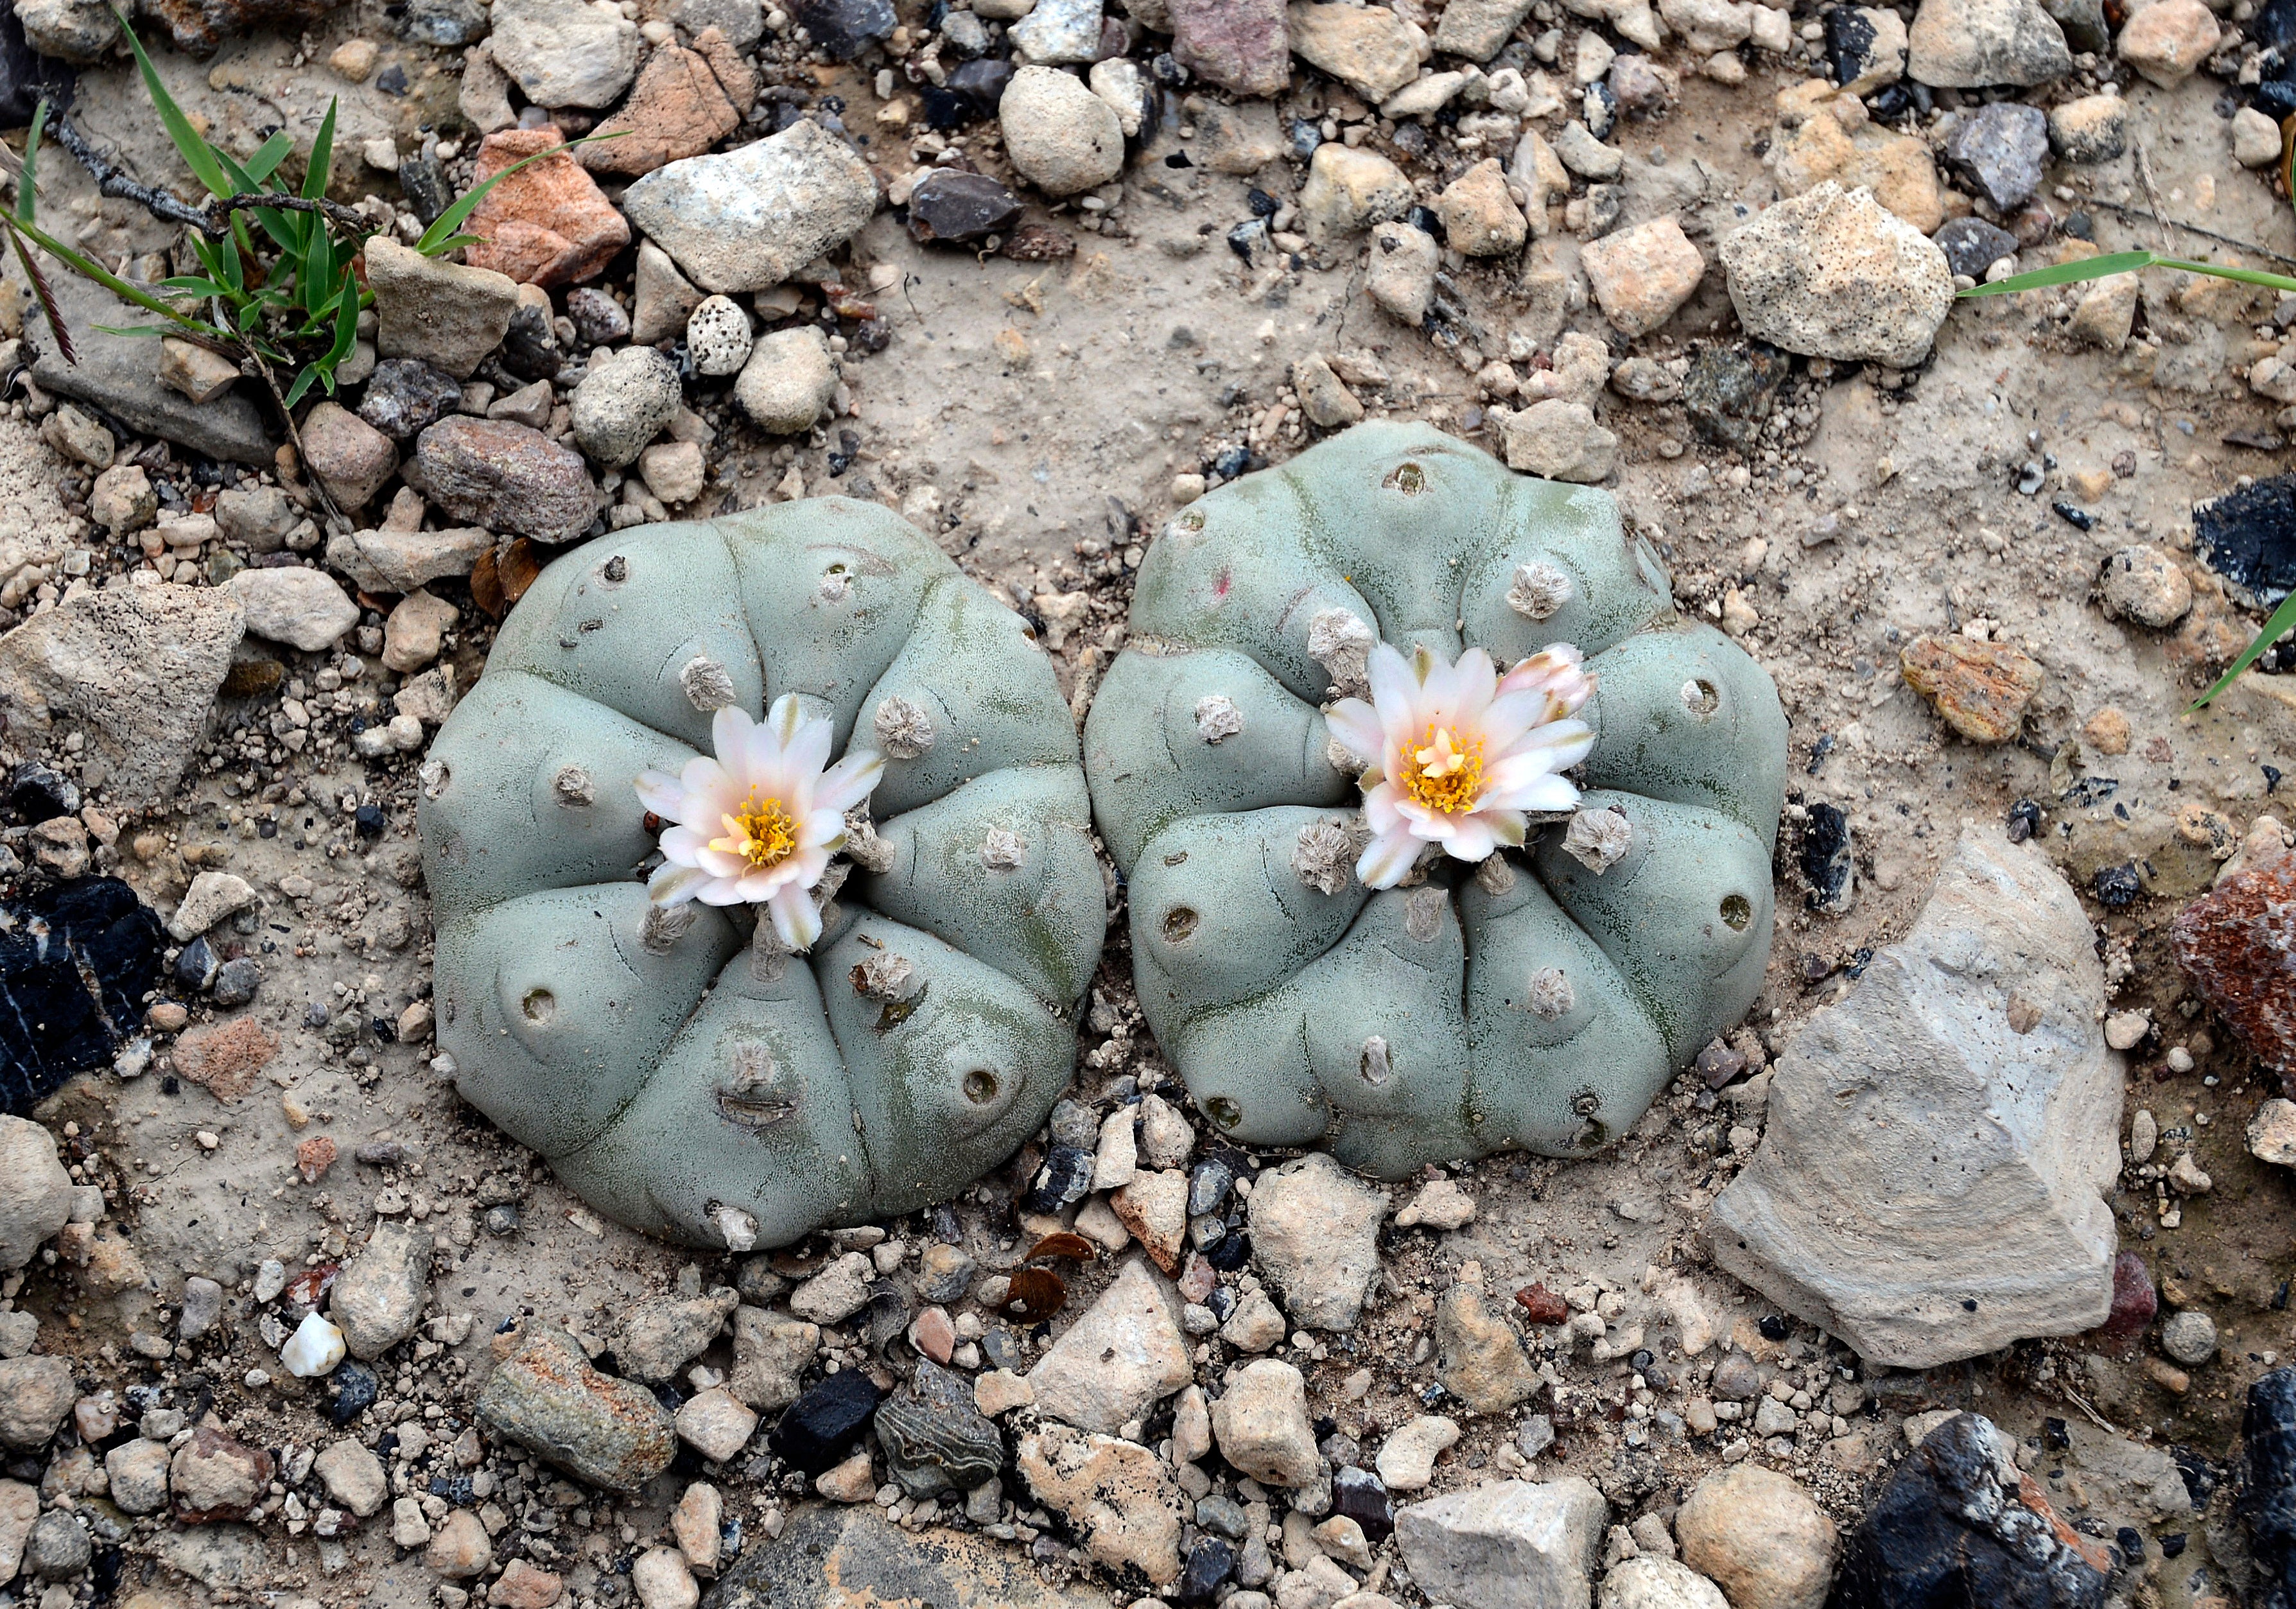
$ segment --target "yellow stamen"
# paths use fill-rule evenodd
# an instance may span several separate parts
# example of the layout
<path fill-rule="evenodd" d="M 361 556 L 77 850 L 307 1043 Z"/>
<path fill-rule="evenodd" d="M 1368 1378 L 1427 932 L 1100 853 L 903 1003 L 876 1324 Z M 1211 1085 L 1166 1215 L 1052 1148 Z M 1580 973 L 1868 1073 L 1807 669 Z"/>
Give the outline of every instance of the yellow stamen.
<path fill-rule="evenodd" d="M 1472 812 L 1479 794 L 1485 743 L 1479 735 L 1462 742 L 1456 729 L 1429 724 L 1426 746 L 1404 751 L 1405 773 L 1400 780 L 1406 795 L 1428 809 L 1446 815 Z"/>
<path fill-rule="evenodd" d="M 721 817 L 727 836 L 710 841 L 709 849 L 742 857 L 753 871 L 769 869 L 789 858 L 797 849 L 796 825 L 784 806 L 776 799 L 760 799 L 753 790 L 742 812 Z"/>

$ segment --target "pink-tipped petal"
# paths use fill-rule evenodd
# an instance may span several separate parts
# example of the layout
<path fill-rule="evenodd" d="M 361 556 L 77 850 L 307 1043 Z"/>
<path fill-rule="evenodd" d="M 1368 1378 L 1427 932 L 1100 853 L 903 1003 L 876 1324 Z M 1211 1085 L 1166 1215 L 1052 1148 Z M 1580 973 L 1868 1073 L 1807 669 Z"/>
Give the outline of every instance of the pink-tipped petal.
<path fill-rule="evenodd" d="M 1400 808 L 1405 799 L 1399 788 L 1390 783 L 1383 782 L 1365 792 L 1363 809 L 1365 823 L 1376 835 L 1403 829 L 1405 819 Z"/>
<path fill-rule="evenodd" d="M 712 746 L 718 757 L 731 765 L 742 763 L 746 738 L 756 725 L 748 711 L 738 705 L 726 705 L 717 710 L 712 716 Z"/>
<path fill-rule="evenodd" d="M 784 945 L 796 951 L 808 950 L 821 932 L 820 918 L 808 890 L 792 882 L 781 887 L 767 903 L 775 932 Z"/>
<path fill-rule="evenodd" d="M 1381 834 L 1368 846 L 1356 866 L 1357 877 L 1368 888 L 1382 889 L 1393 886 L 1408 872 L 1420 850 L 1421 841 L 1405 831 Z"/>
<path fill-rule="evenodd" d="M 1490 824 L 1479 816 L 1447 817 L 1450 830 L 1443 841 L 1447 854 L 1464 861 L 1479 862 L 1488 858 L 1497 847 L 1498 840 Z"/>
<path fill-rule="evenodd" d="M 1387 741 L 1399 743 L 1413 737 L 1423 724 L 1419 717 L 1420 685 L 1410 663 L 1392 647 L 1383 643 L 1374 644 L 1367 659 L 1367 677 L 1377 712 Z"/>

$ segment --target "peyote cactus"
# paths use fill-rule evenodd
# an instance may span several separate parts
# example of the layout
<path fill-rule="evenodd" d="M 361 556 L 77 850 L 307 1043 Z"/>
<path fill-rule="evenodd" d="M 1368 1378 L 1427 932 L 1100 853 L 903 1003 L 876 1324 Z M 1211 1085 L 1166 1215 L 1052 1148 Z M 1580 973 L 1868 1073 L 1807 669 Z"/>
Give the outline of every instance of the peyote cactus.
<path fill-rule="evenodd" d="M 506 619 L 484 674 L 445 725 L 425 766 L 421 825 L 437 925 L 438 1034 L 462 1095 L 550 1162 L 585 1200 L 631 1227 L 692 1244 L 767 1246 L 945 1199 L 999 1163 L 1042 1123 L 1073 1069 L 1076 1007 L 1095 968 L 1107 915 L 1072 718 L 1033 633 L 917 531 L 876 505 L 829 497 L 604 537 L 553 562 Z M 790 809 L 743 781 L 745 756 L 819 770 L 832 751 L 848 755 Z M 692 810 L 668 826 L 648 809 L 674 808 L 682 784 L 752 786 L 718 823 Z M 797 901 L 688 867 L 791 868 L 808 855 Z M 857 796 L 874 792 L 840 821 L 821 809 Z"/>
<path fill-rule="evenodd" d="M 1669 579 L 1647 544 L 1627 537 L 1610 495 L 1513 475 L 1488 456 L 1420 424 L 1372 423 L 1217 490 L 1168 521 L 1138 574 L 1128 647 L 1111 668 L 1086 723 L 1086 765 L 1098 828 L 1128 883 L 1136 981 L 1146 1019 L 1208 1118 L 1241 1143 L 1330 1148 L 1342 1162 L 1385 1176 L 1515 1145 L 1556 1156 L 1587 1153 L 1622 1133 L 1708 1038 L 1742 1016 L 1760 988 L 1772 925 L 1770 858 L 1783 800 L 1786 726 L 1771 681 L 1736 644 L 1673 611 Z M 1554 773 L 1582 761 L 1585 792 Z"/>

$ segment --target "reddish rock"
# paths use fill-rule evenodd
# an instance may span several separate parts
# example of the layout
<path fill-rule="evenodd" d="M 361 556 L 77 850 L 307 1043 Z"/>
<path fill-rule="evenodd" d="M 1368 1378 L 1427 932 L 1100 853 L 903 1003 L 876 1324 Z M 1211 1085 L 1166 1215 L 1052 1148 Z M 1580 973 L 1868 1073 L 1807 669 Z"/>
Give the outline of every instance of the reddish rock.
<path fill-rule="evenodd" d="M 2237 858 L 2228 862 L 2211 890 L 2178 911 L 2171 928 L 2177 957 L 2210 1006 L 2238 1032 L 2259 1060 L 2280 1074 L 2284 1091 L 2296 1096 L 2296 853 L 2285 844 L 2276 820 L 2260 817 Z"/>
<path fill-rule="evenodd" d="M 755 102 L 758 87 L 755 71 L 745 64 L 718 28 L 706 29 L 690 49 L 668 45 L 651 56 L 620 113 L 598 127 L 577 153 L 583 166 L 594 172 L 640 176 L 672 161 L 702 154 L 738 127 L 743 112 Z"/>
<path fill-rule="evenodd" d="M 485 1601 L 497 1609 L 549 1609 L 561 1601 L 564 1584 L 558 1574 L 540 1569 L 523 1559 L 512 1558 L 489 1588 Z"/>
<path fill-rule="evenodd" d="M 218 1023 L 205 1024 L 188 1030 L 177 1038 L 172 1054 L 176 1071 L 185 1080 L 203 1086 L 220 1101 L 234 1101 L 246 1092 L 257 1075 L 278 1055 L 280 1041 L 252 1018 L 244 1016 Z"/>
<path fill-rule="evenodd" d="M 1979 641 L 1961 636 L 1923 635 L 1901 650 L 1901 673 L 1906 683 L 1931 702 L 1941 719 L 1958 735 L 1974 743 L 2002 743 L 2018 736 L 2025 710 L 2039 689 L 2044 676 L 2039 663 L 2010 644 Z"/>
<path fill-rule="evenodd" d="M 601 497 L 580 455 L 529 427 L 510 422 L 455 415 L 431 425 L 419 437 L 412 465 L 431 501 L 464 522 L 551 544 L 579 538 L 597 513 Z"/>
<path fill-rule="evenodd" d="M 339 1156 L 339 1146 L 332 1137 L 322 1135 L 305 1139 L 297 1146 L 297 1166 L 299 1173 L 306 1184 L 316 1185 L 326 1173 Z"/>
<path fill-rule="evenodd" d="M 227 36 L 265 29 L 275 29 L 291 33 L 318 19 L 332 8 L 333 0 L 157 0 L 146 12 L 168 25 L 176 49 L 202 59 L 214 53 Z"/>
<path fill-rule="evenodd" d="M 188 1523 L 241 1517 L 265 1495 L 275 1468 L 268 1451 L 248 1446 L 226 1433 L 202 1424 L 194 1430 L 192 1440 L 175 1452 L 171 1464 L 169 1485 L 179 1515 Z"/>
<path fill-rule="evenodd" d="M 2095 1350 L 2108 1356 L 2124 1358 L 2131 1354 L 2143 1338 L 2158 1309 L 2157 1294 L 2142 1258 L 2135 1251 L 2124 1250 L 2118 1254 L 2113 1268 L 2113 1293 L 2111 1310 L 2105 1323 L 2088 1334 L 2085 1340 Z"/>
<path fill-rule="evenodd" d="M 1515 1292 L 1515 1300 L 1524 1309 L 1526 1323 L 1543 1326 L 1558 1326 L 1566 1322 L 1570 1315 L 1568 1304 L 1562 1296 L 1550 1291 L 1542 1285 L 1534 1283 Z"/>
<path fill-rule="evenodd" d="M 1290 80 L 1290 50 L 1283 0 L 1169 0 L 1168 11 L 1174 37 L 1173 57 L 1196 75 L 1242 95 L 1270 96 L 1282 93 Z"/>
<path fill-rule="evenodd" d="M 551 286 L 594 277 L 631 239 L 627 223 L 571 152 L 546 155 L 505 177 L 488 192 L 464 227 L 480 240 L 465 252 L 470 266 L 501 272 L 520 282 Z M 555 127 L 505 129 L 484 137 L 472 176 L 474 185 L 533 155 L 564 144 Z"/>

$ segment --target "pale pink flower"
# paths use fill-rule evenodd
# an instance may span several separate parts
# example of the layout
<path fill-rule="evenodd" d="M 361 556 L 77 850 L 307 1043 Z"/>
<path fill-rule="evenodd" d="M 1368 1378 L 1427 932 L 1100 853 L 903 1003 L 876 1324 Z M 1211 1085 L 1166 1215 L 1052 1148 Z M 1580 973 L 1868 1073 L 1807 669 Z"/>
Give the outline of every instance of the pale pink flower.
<path fill-rule="evenodd" d="M 764 903 L 780 940 L 792 950 L 807 949 L 821 933 L 820 918 L 810 892 L 822 880 L 832 857 L 846 841 L 845 812 L 865 800 L 882 774 L 883 760 L 873 751 L 855 750 L 825 771 L 834 736 L 830 719 L 803 713 L 794 695 L 777 698 L 762 725 L 737 706 L 720 708 L 713 719 L 714 757 L 696 756 L 676 778 L 651 769 L 636 779 L 636 792 L 647 809 L 669 822 L 659 842 L 666 861 L 648 882 L 651 899 L 663 906 L 695 899 L 713 906 Z"/>
<path fill-rule="evenodd" d="M 1367 767 L 1360 776 L 1365 821 L 1374 835 L 1355 870 L 1369 888 L 1394 887 L 1407 874 L 1425 842 L 1437 842 L 1453 858 L 1479 863 L 1502 845 L 1520 847 L 1527 839 L 1528 812 L 1562 813 L 1575 809 L 1579 792 L 1561 772 L 1587 757 L 1595 740 L 1588 726 L 1570 718 L 1593 695 L 1596 678 L 1584 670 L 1578 648 L 1557 644 L 1520 662 L 1501 679 L 1486 651 L 1471 647 L 1453 665 L 1423 646 L 1408 659 L 1383 643 L 1371 649 L 1367 668 L 1372 700 L 1342 699 L 1327 716 L 1330 735 Z"/>

